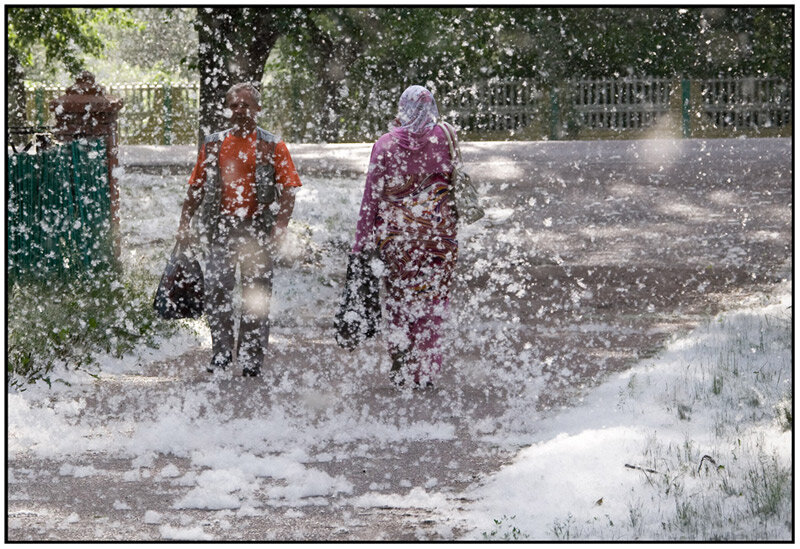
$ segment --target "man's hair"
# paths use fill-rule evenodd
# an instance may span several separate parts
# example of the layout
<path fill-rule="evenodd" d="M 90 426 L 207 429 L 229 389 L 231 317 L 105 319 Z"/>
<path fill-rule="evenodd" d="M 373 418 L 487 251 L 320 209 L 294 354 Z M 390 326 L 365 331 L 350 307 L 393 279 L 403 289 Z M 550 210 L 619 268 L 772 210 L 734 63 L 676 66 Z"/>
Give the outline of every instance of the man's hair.
<path fill-rule="evenodd" d="M 259 107 L 261 106 L 261 95 L 259 91 L 256 86 L 251 83 L 247 82 L 237 83 L 230 87 L 226 93 L 226 98 L 230 95 L 235 92 L 246 91 L 251 94 L 252 97 L 255 98 L 256 102 Z"/>

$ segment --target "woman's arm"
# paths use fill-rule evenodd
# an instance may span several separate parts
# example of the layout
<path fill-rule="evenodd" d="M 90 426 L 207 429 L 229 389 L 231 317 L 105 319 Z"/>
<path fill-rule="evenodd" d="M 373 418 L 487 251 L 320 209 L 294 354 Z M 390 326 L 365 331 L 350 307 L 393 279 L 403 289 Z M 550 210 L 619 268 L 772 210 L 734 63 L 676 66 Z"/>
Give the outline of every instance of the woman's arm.
<path fill-rule="evenodd" d="M 355 241 L 352 250 L 354 254 L 374 245 L 375 220 L 383 190 L 383 180 L 385 173 L 383 158 L 377 142 L 372 149 L 364 193 L 362 199 L 356 231 Z"/>

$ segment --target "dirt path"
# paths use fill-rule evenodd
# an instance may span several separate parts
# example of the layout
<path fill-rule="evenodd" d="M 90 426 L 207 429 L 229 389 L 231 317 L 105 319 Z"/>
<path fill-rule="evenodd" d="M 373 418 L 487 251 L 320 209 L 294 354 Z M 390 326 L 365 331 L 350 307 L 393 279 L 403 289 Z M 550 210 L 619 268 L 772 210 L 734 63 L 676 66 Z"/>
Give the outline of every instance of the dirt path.
<path fill-rule="evenodd" d="M 313 315 L 281 320 L 273 331 L 270 369 L 258 380 L 233 376 L 210 380 L 204 369 L 209 353 L 199 348 L 174 360 L 143 365 L 141 375 L 102 379 L 76 396 L 86 403 L 73 420 L 102 440 L 100 420 L 117 429 L 128 429 L 141 447 L 170 448 L 169 439 L 183 452 L 105 453 L 100 442 L 68 457 L 17 455 L 8 464 L 8 540 L 151 540 L 181 538 L 228 540 L 375 540 L 456 539 L 471 526 L 453 519 L 469 488 L 513 458 L 520 440 L 535 440 L 537 418 L 564 406 L 609 375 L 658 350 L 668 339 L 747 296 L 765 291 L 791 268 L 791 141 L 762 139 L 651 143 L 631 142 L 470 145 L 464 151 L 476 177 L 486 185 L 489 218 L 464 234 L 453 302 L 449 363 L 433 391 L 398 391 L 386 381 L 389 364 L 379 338 L 353 354 L 335 347 L 331 326 L 332 306 Z M 253 437 L 229 459 L 240 468 L 289 455 L 288 467 L 302 463 L 298 478 L 285 471 L 257 475 L 253 487 L 230 495 L 240 503 L 215 509 L 180 506 L 204 472 L 227 469 L 202 451 L 215 445 L 182 443 L 194 436 L 225 439 L 225 429 L 236 431 L 239 441 Z M 171 432 L 166 417 L 178 410 L 199 430 L 195 433 Z M 144 426 L 151 426 L 159 442 L 146 446 Z M 309 489 L 300 499 L 286 496 L 298 487 Z"/>

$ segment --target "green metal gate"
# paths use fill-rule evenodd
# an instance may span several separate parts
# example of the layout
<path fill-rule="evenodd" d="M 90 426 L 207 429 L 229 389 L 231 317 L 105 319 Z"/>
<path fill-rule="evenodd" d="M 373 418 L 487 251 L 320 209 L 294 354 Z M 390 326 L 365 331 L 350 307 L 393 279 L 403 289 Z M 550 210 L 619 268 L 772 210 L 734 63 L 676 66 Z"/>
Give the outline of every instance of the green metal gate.
<path fill-rule="evenodd" d="M 19 278 L 51 279 L 55 277 L 68 280 L 78 274 L 101 270 L 113 264 L 113 253 L 111 231 L 111 209 L 105 145 L 103 140 L 82 140 L 60 145 L 55 145 L 33 154 L 23 153 L 10 155 L 8 159 L 7 220 L 8 273 L 10 283 Z"/>

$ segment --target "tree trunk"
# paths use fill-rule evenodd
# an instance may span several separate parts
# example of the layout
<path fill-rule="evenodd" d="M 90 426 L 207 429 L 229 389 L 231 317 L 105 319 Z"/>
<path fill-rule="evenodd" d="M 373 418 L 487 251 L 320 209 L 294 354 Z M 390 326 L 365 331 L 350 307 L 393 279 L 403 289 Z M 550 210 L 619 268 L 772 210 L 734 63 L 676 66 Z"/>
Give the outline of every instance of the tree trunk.
<path fill-rule="evenodd" d="M 196 23 L 199 41 L 200 105 L 199 128 L 199 144 L 205 135 L 224 129 L 227 125 L 223 113 L 226 92 L 234 83 L 249 82 L 260 88 L 266 61 L 280 34 L 275 9 L 257 8 L 198 8 Z"/>
<path fill-rule="evenodd" d="M 337 87 L 333 74 L 334 50 L 334 44 L 329 34 L 321 30 L 313 19 L 309 18 L 306 24 L 311 40 L 315 47 L 316 59 L 313 67 L 317 77 L 318 91 L 321 95 L 322 110 L 316 120 L 316 126 L 315 137 L 325 142 L 334 140 L 337 131 L 337 115 L 339 111 Z"/>
<path fill-rule="evenodd" d="M 359 24 L 339 10 L 335 10 L 334 14 L 327 14 L 338 23 L 338 29 L 344 28 L 350 31 L 338 36 L 338 41 L 330 32 L 322 30 L 312 15 L 304 23 L 314 46 L 313 65 L 317 77 L 322 109 L 317 120 L 316 137 L 324 141 L 337 141 L 340 137 L 342 109 L 342 99 L 341 92 L 342 84 L 346 82 L 350 65 L 356 60 L 361 48 L 358 38 L 360 33 L 355 32 Z"/>

